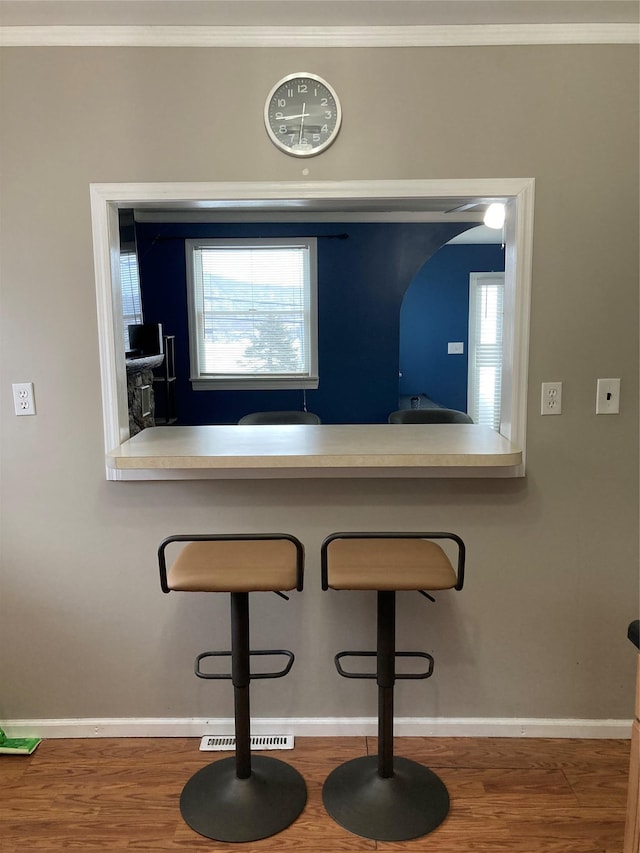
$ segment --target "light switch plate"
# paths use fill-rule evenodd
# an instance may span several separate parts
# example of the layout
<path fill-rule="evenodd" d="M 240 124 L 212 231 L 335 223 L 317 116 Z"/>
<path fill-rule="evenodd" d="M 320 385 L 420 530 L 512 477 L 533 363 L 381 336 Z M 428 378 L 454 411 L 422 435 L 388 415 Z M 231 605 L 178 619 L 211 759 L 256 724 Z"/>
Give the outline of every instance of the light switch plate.
<path fill-rule="evenodd" d="M 620 406 L 620 378 L 602 378 L 597 380 L 596 409 L 596 414 L 619 414 Z"/>
<path fill-rule="evenodd" d="M 448 354 L 464 354 L 464 342 L 448 342 Z"/>

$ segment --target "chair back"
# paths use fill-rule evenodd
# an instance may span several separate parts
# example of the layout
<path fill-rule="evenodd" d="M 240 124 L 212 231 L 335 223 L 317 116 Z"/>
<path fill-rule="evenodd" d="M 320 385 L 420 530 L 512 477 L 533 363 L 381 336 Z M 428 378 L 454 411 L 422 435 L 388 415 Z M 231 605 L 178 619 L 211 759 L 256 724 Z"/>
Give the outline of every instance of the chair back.
<path fill-rule="evenodd" d="M 241 418 L 237 423 L 241 425 L 252 425 L 269 424 L 274 425 L 283 424 L 321 424 L 321 419 L 315 414 L 310 412 L 298 411 L 272 411 L 270 412 L 257 412 L 251 413 Z"/>
<path fill-rule="evenodd" d="M 445 408 L 430 408 L 428 409 L 405 409 L 396 411 L 391 413 L 388 418 L 389 423 L 407 424 L 408 423 L 447 423 L 454 424 L 473 423 L 472 418 L 467 414 L 461 411 Z"/>

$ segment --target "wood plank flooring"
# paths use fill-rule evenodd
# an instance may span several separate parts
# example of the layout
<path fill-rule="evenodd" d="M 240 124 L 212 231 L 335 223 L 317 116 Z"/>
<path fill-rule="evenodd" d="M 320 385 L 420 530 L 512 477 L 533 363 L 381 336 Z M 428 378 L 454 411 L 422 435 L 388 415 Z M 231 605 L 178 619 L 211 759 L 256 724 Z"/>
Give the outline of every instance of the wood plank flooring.
<path fill-rule="evenodd" d="M 323 809 L 321 791 L 323 780 L 338 763 L 376 750 L 376 738 L 296 738 L 294 750 L 270 754 L 288 761 L 302 773 L 308 785 L 308 805 L 295 824 L 273 838 L 249 844 L 226 844 L 205 839 L 192 831 L 181 819 L 178 802 L 181 788 L 193 772 L 228 753 L 200 753 L 198 739 L 124 739 L 44 740 L 32 756 L 0 756 L 0 852 L 5 853 L 56 853 L 67 850 L 160 853 L 167 851 L 210 851 L 214 853 L 264 853 L 296 851 L 323 853 L 374 850 L 437 853 L 622 853 L 630 745 L 629 740 L 582 740 L 483 738 L 395 738 L 395 753 L 420 761 L 436 771 L 448 787 L 452 802 L 451 812 L 443 824 L 427 837 L 404 843 L 377 842 L 350 834 L 332 821 Z"/>

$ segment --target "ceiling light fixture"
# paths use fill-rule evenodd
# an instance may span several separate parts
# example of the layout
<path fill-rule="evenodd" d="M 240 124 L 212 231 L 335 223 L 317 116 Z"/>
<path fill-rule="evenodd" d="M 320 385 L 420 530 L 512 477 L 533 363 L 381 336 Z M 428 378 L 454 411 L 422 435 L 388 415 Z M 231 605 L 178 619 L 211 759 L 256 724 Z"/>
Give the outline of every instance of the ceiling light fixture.
<path fill-rule="evenodd" d="M 484 224 L 489 228 L 496 229 L 500 229 L 503 227 L 505 219 L 505 205 L 502 203 L 492 203 L 488 207 L 484 216 Z"/>

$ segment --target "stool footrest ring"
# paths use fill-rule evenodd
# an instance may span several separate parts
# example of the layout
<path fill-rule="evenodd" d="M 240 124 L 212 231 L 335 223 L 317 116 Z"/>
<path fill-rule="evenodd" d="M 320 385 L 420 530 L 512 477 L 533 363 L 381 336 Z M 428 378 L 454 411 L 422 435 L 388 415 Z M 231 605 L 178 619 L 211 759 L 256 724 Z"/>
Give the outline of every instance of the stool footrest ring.
<path fill-rule="evenodd" d="M 340 662 L 343 657 L 377 657 L 377 652 L 373 651 L 344 651 L 335 655 L 334 659 L 336 668 L 340 675 L 347 678 L 366 679 L 377 679 L 377 673 L 367 673 L 351 672 L 343 668 Z M 411 679 L 424 679 L 428 678 L 433 674 L 434 664 L 434 658 L 430 654 L 421 652 L 395 652 L 395 657 L 410 658 L 420 658 L 429 661 L 429 668 L 424 672 L 399 674 L 394 672 L 394 678 L 402 680 Z"/>
<path fill-rule="evenodd" d="M 249 652 L 250 656 L 272 656 L 279 655 L 284 656 L 289 659 L 286 665 L 282 670 L 273 672 L 255 673 L 250 674 L 250 680 L 270 678 L 277 678 L 284 677 L 291 669 L 295 658 L 294 653 L 288 650 L 253 650 Z M 194 671 L 196 676 L 205 679 L 221 679 L 232 680 L 232 674 L 228 673 L 219 674 L 203 672 L 200 668 L 200 663 L 203 659 L 211 657 L 231 657 L 232 651 L 208 651 L 198 655 L 195 662 Z"/>

